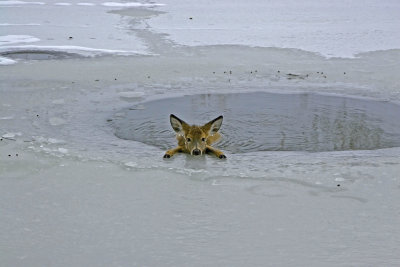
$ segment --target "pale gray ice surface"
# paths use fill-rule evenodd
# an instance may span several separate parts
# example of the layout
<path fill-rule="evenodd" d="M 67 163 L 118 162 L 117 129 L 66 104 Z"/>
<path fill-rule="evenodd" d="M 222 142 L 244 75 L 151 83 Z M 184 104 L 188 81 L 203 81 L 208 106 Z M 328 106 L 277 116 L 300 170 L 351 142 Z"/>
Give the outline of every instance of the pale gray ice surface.
<path fill-rule="evenodd" d="M 360 1 L 354 1 L 340 0 L 336 1 L 324 0 L 319 1 L 311 0 L 298 1 L 294 0 L 265 1 L 261 0 L 243 1 L 237 0 L 223 1 L 199 0 L 194 2 L 182 0 L 165 0 L 166 5 L 159 10 L 166 11 L 167 15 L 157 17 L 148 24 L 157 31 L 169 34 L 170 38 L 180 44 L 195 45 L 231 44 L 267 47 L 296 48 L 321 54 L 327 57 L 352 57 L 359 53 L 378 50 L 396 49 L 400 47 L 400 19 L 398 15 L 400 11 L 400 3 L 395 0 L 382 2 L 374 0 Z"/>
<path fill-rule="evenodd" d="M 392 26 L 397 23 L 396 2 L 354 1 L 349 5 L 357 7 L 352 30 L 344 26 L 341 19 L 348 13 L 347 2 L 310 1 L 305 4 L 271 1 L 265 2 L 288 12 L 275 24 L 288 30 L 294 21 L 299 21 L 290 45 L 282 45 L 283 37 L 271 30 L 272 45 L 256 32 L 264 29 L 265 21 L 261 19 L 249 33 L 252 37 L 234 32 L 250 17 L 241 3 L 224 1 L 214 5 L 196 2 L 188 13 L 181 11 L 189 8 L 183 3 L 168 1 L 165 6 L 139 8 L 109 7 L 97 2 L 93 5 L 47 1 L 42 4 L 1 5 L 0 32 L 9 43 L 0 43 L 0 53 L 14 53 L 13 64 L 0 67 L 0 266 L 353 266 L 399 266 L 400 212 L 400 147 L 387 147 L 383 149 L 310 152 L 304 151 L 228 151 L 225 162 L 209 156 L 197 158 L 181 155 L 163 161 L 163 146 L 118 138 L 115 123 L 135 110 L 145 113 L 149 101 L 176 97 L 170 108 L 160 109 L 157 118 L 165 117 L 164 125 L 168 126 L 169 113 L 178 110 L 184 95 L 248 93 L 301 94 L 347 97 L 350 104 L 359 101 L 373 102 L 365 114 L 385 114 L 374 108 L 388 104 L 395 111 L 387 115 L 384 131 L 390 132 L 390 117 L 396 119 L 400 96 L 398 74 L 400 70 L 399 29 Z M 238 19 L 236 24 L 225 23 L 219 31 L 225 39 L 218 40 L 206 28 L 208 21 L 200 19 L 200 10 L 214 22 L 218 16 Z M 328 31 L 320 31 L 321 38 L 313 39 L 311 33 L 323 27 L 347 34 L 336 42 Z M 202 46 L 185 46 L 186 31 L 194 33 L 203 41 Z M 210 112 L 197 119 L 195 112 L 182 115 L 196 122 L 214 118 Z M 66 53 L 71 56 L 32 59 L 28 55 L 36 53 L 55 55 Z M 258 0 L 246 7 L 264 11 L 269 6 Z M 172 32 L 178 20 L 199 25 L 182 24 L 187 30 Z M 233 124 L 226 122 L 229 138 L 235 138 Z M 167 127 L 163 133 L 171 143 L 175 134 Z M 110 49 L 110 53 L 85 53 L 92 49 Z M 124 55 L 112 50 L 139 51 L 133 55 Z M 204 101 L 204 107 L 215 108 L 213 102 Z M 221 101 L 220 106 L 229 111 L 230 106 Z M 83 47 L 87 50 L 71 49 L 70 45 Z M 315 46 L 305 46 L 311 40 L 316 40 Z M 243 118 L 238 125 L 243 136 Z M 27 58 L 14 56 L 25 51 Z M 232 41 L 237 36 L 246 43 Z M 305 16 L 311 12 L 321 18 Z M 363 31 L 371 27 L 378 32 Z M 226 9 L 215 7 L 225 3 Z M 34 45 L 28 49 L 17 46 Z M 369 44 L 364 36 L 372 37 Z M 333 55 L 344 58 L 326 58 Z"/>

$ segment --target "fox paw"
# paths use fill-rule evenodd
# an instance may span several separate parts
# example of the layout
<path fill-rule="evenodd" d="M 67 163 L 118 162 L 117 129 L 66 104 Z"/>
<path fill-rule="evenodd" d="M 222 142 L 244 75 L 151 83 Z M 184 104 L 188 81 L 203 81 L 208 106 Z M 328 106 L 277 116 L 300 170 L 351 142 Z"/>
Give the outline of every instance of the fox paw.
<path fill-rule="evenodd" d="M 220 157 L 218 158 L 222 159 L 226 159 L 227 157 L 223 154 L 218 156 Z"/>
<path fill-rule="evenodd" d="M 168 154 L 166 154 L 162 157 L 165 158 L 170 158 L 172 156 Z"/>

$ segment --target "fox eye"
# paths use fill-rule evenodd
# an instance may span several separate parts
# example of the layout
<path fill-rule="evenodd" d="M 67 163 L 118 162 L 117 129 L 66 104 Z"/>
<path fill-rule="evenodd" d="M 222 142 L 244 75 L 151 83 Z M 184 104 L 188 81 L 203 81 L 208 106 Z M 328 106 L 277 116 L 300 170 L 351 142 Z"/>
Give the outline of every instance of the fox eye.
<path fill-rule="evenodd" d="M 187 138 L 186 141 L 189 142 L 191 141 L 191 138 Z"/>
<path fill-rule="evenodd" d="M 207 140 L 204 138 L 200 139 L 204 142 Z"/>

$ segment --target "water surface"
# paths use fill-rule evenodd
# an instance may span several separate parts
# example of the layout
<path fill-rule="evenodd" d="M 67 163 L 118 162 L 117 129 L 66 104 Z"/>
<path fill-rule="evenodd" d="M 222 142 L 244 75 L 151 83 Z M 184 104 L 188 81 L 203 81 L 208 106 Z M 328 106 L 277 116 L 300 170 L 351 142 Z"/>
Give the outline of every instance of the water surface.
<path fill-rule="evenodd" d="M 169 114 L 173 113 L 190 124 L 202 124 L 220 115 L 224 115 L 224 121 L 221 130 L 223 138 L 217 146 L 232 153 L 239 153 L 259 151 L 310 151 L 314 152 L 323 151 L 368 150 L 400 146 L 400 123 L 397 118 L 400 114 L 400 107 L 392 103 L 325 95 L 304 93 L 300 94 L 285 94 L 263 93 L 217 94 L 196 95 L 165 99 L 145 103 L 125 111 L 123 116 L 115 118 L 115 134 L 122 139 L 134 140 L 166 149 L 176 144 L 173 131 L 169 124 Z"/>

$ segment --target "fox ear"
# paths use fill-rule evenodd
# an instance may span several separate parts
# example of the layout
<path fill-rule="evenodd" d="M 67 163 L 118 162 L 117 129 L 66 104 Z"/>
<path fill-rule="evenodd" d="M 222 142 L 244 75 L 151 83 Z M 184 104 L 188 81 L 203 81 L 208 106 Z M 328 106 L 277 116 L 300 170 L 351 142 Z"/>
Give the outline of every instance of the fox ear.
<path fill-rule="evenodd" d="M 173 129 L 176 133 L 183 133 L 184 131 L 184 126 L 187 125 L 184 121 L 175 116 L 176 115 L 171 114 L 170 117 L 170 122 Z"/>
<path fill-rule="evenodd" d="M 209 122 L 203 126 L 206 131 L 207 131 L 209 135 L 213 135 L 213 134 L 217 133 L 220 128 L 222 124 L 223 118 L 223 116 L 220 116 L 215 119 Z"/>

